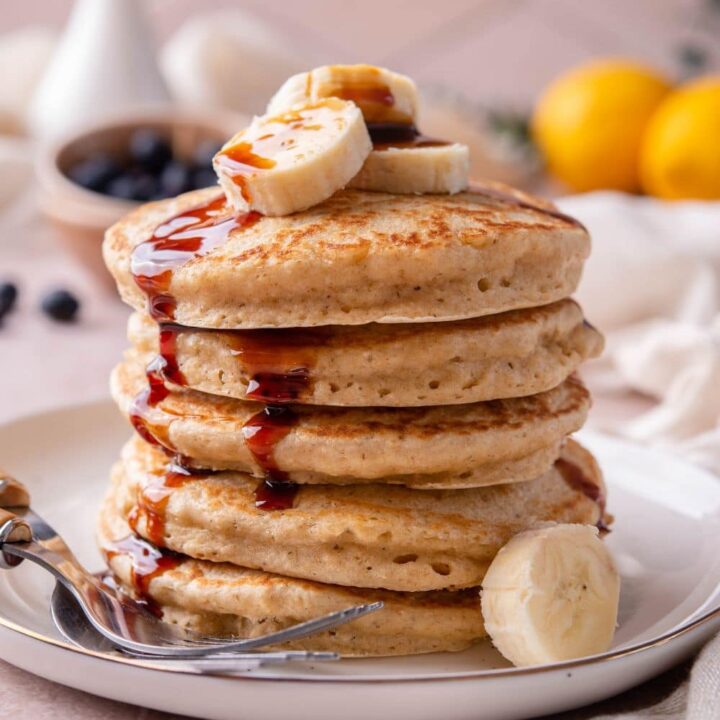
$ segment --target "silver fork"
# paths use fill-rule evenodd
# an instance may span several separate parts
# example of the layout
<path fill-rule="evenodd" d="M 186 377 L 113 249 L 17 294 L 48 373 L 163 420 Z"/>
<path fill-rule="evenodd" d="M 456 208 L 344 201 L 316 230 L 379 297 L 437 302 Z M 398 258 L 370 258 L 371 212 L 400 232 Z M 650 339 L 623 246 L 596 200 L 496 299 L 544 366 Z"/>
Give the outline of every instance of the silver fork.
<path fill-rule="evenodd" d="M 309 636 L 318 632 L 336 627 L 381 609 L 382 602 L 354 606 L 259 637 L 238 640 L 203 636 L 160 620 L 139 603 L 127 597 L 108 592 L 100 580 L 83 567 L 57 532 L 30 508 L 30 495 L 21 483 L 0 470 L 0 568 L 12 569 L 25 560 L 30 560 L 47 570 L 68 589 L 94 628 L 115 646 L 136 655 L 163 657 L 195 657 L 244 652 Z M 332 653 L 311 653 L 294 654 L 294 659 L 332 659 L 338 657 Z"/>
<path fill-rule="evenodd" d="M 153 667 L 200 674 L 241 675 L 258 667 L 297 661 L 335 660 L 338 656 L 333 653 L 310 653 L 294 651 L 272 651 L 248 652 L 237 654 L 230 653 L 197 657 L 150 656 L 130 653 L 126 650 L 119 651 L 113 644 L 93 627 L 72 595 L 63 584 L 57 581 L 51 600 L 51 614 L 56 626 L 64 637 L 72 644 L 99 654 L 112 655 L 120 652 L 132 662 L 136 662 L 143 667 L 148 667 L 149 662 Z"/>

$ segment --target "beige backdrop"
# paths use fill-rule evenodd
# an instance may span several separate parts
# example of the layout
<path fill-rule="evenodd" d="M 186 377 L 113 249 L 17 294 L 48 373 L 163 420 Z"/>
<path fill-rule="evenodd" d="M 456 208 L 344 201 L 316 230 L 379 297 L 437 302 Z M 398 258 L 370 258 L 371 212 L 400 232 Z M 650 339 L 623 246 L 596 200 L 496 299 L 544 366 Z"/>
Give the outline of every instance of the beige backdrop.
<path fill-rule="evenodd" d="M 272 22 L 311 63 L 361 61 L 387 65 L 412 75 L 420 82 L 449 85 L 476 101 L 521 107 L 528 105 L 537 91 L 564 68 L 596 55 L 623 55 L 644 59 L 675 75 L 677 48 L 690 40 L 712 49 L 711 67 L 720 68 L 720 12 L 703 11 L 713 3 L 707 0 L 475 0 L 234 0 L 145 0 L 161 40 L 191 14 L 222 7 L 242 7 Z M 33 22 L 59 24 L 66 16 L 72 0 L 4 0 L 0 5 L 0 32 Z"/>

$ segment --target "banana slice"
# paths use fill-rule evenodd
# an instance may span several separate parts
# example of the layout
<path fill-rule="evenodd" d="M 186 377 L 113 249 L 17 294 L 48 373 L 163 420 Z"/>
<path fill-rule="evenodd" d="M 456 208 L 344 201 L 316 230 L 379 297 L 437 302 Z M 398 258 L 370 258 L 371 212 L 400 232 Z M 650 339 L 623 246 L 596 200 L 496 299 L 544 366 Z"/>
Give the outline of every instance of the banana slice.
<path fill-rule="evenodd" d="M 469 168 L 469 151 L 466 145 L 433 141 L 418 135 L 414 126 L 418 101 L 417 87 L 410 78 L 383 68 L 367 65 L 335 65 L 320 67 L 308 72 L 296 75 L 287 80 L 268 104 L 268 113 L 281 112 L 303 103 L 333 96 L 355 102 L 360 108 L 374 138 L 376 133 L 389 129 L 409 137 L 397 143 L 378 143 L 358 175 L 352 179 L 349 187 L 366 190 L 404 194 L 427 193 L 455 193 L 467 188 Z"/>
<path fill-rule="evenodd" d="M 370 123 L 397 123 L 410 124 L 414 123 L 417 111 L 417 88 L 410 78 L 383 68 L 360 64 L 356 65 L 337 65 L 325 66 L 290 77 L 272 98 L 267 108 L 268 114 L 276 114 L 300 105 L 330 97 L 353 101 L 361 110 L 366 121 Z"/>
<path fill-rule="evenodd" d="M 493 561 L 482 583 L 482 611 L 486 629 L 497 649 L 516 666 L 550 663 L 591 655 L 607 650 L 611 644 L 617 620 L 620 584 L 619 575 L 609 552 L 598 536 L 598 530 L 594 526 L 563 524 L 519 533 L 504 546 Z"/>
<path fill-rule="evenodd" d="M 459 143 L 446 143 L 434 141 L 426 146 L 420 144 L 416 147 L 389 147 L 382 149 L 373 150 L 360 171 L 349 183 L 348 187 L 366 190 L 401 194 L 444 193 L 457 193 L 467 188 L 469 175 L 469 151 L 467 146 Z"/>
<path fill-rule="evenodd" d="M 328 98 L 281 113 L 255 117 L 249 127 L 234 136 L 214 157 L 213 166 L 230 204 L 239 212 L 254 210 L 269 216 L 287 215 L 318 204 L 345 186 L 360 169 L 373 147 L 361 112 L 354 103 L 334 98 Z"/>

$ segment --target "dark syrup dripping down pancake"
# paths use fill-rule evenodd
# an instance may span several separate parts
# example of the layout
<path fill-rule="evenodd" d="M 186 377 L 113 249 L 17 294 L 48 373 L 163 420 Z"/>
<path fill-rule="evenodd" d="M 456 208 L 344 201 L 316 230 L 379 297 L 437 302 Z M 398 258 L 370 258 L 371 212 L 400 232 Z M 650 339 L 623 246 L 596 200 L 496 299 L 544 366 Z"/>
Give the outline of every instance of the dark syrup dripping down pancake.
<path fill-rule="evenodd" d="M 135 282 L 148 298 L 148 313 L 159 322 L 173 322 L 175 313 L 176 301 L 169 291 L 174 271 L 193 259 L 207 255 L 215 248 L 225 243 L 231 232 L 239 228 L 249 227 L 262 216 L 255 212 L 236 214 L 227 206 L 225 196 L 221 195 L 194 209 L 185 212 L 167 221 L 156 228 L 151 238 L 137 245 L 131 254 L 131 269 Z"/>
<path fill-rule="evenodd" d="M 146 442 L 159 447 L 169 454 L 173 454 L 174 450 L 170 441 L 167 423 L 157 423 L 153 421 L 152 409 L 160 403 L 169 395 L 169 391 L 166 387 L 162 371 L 164 362 L 163 358 L 158 355 L 146 368 L 147 387 L 134 398 L 130 411 L 130 420 L 135 430 Z"/>
<path fill-rule="evenodd" d="M 145 603 L 148 610 L 160 618 L 162 613 L 157 605 L 148 595 L 149 586 L 152 580 L 165 572 L 175 568 L 182 562 L 182 556 L 168 550 L 156 547 L 138 536 L 131 534 L 106 546 L 103 550 L 109 563 L 116 556 L 123 555 L 129 557 L 132 563 L 131 578 L 133 588 L 138 598 Z"/>
<path fill-rule="evenodd" d="M 177 358 L 177 344 L 179 336 L 185 332 L 212 332 L 223 337 L 232 356 L 236 358 L 248 380 L 245 396 L 249 399 L 272 404 L 278 404 L 296 401 L 302 398 L 311 386 L 311 370 L 316 358 L 316 348 L 325 342 L 328 336 L 327 331 L 320 328 L 304 329 L 215 330 L 209 331 L 172 324 L 160 324 L 159 354 L 162 360 L 156 365 L 160 374 L 167 382 L 186 387 L 187 382 L 179 366 Z"/>
<path fill-rule="evenodd" d="M 278 468 L 274 455 L 275 447 L 291 430 L 298 420 L 297 416 L 289 407 L 268 405 L 249 420 L 242 429 L 246 444 L 265 473 L 265 478 L 257 487 L 255 493 L 257 509 L 266 510 L 280 510 L 292 508 L 298 490 L 297 485 L 289 480 L 287 473 Z"/>
<path fill-rule="evenodd" d="M 389 87 L 384 84 L 347 84 L 347 83 L 334 90 L 333 95 L 341 99 L 352 101 L 358 104 L 370 103 L 387 107 L 391 107 L 395 105 L 395 99 Z"/>
<path fill-rule="evenodd" d="M 167 455 L 175 457 L 161 487 L 156 487 L 138 507 L 145 510 L 148 521 L 148 533 L 153 532 L 150 526 L 157 527 L 157 536 L 162 536 L 164 528 L 163 511 L 171 489 L 201 473 L 188 469 L 170 440 L 168 423 L 153 422 L 152 410 L 168 396 L 169 391 L 165 383 L 166 370 L 170 368 L 168 379 L 184 385 L 185 381 L 175 359 L 175 343 L 180 327 L 161 328 L 160 353 L 148 366 L 146 373 L 148 385 L 133 401 L 130 418 L 135 429 L 144 440 L 162 449 Z M 275 445 L 288 434 L 297 421 L 297 415 L 289 407 L 280 405 L 267 405 L 246 422 L 242 432 L 249 449 L 264 472 L 265 478 L 256 489 L 256 507 L 265 510 L 287 509 L 291 507 L 298 488 L 277 465 L 274 455 Z M 308 383 L 307 369 L 301 368 L 297 372 L 285 374 L 269 373 L 257 385 L 266 394 L 286 400 L 296 399 Z"/>
<path fill-rule="evenodd" d="M 597 504 L 600 513 L 600 517 L 597 523 L 598 529 L 604 533 L 610 532 L 605 520 L 606 499 L 601 487 L 586 476 L 580 467 L 564 458 L 558 458 L 555 463 L 556 468 L 557 468 L 567 485 L 575 490 L 580 492 Z"/>
<path fill-rule="evenodd" d="M 200 471 L 188 468 L 182 465 L 179 458 L 172 459 L 163 472 L 150 475 L 147 483 L 138 493 L 136 506 L 128 517 L 128 522 L 132 530 L 137 533 L 138 523 L 142 518 L 145 522 L 145 536 L 156 545 L 163 545 L 165 536 L 166 510 L 172 490 L 198 477 L 207 477 L 212 471 Z"/>
<path fill-rule="evenodd" d="M 368 130 L 375 150 L 386 150 L 390 148 L 412 148 L 441 147 L 450 144 L 449 142 L 426 136 L 420 133 L 413 124 L 403 123 L 368 123 Z"/>
<path fill-rule="evenodd" d="M 248 398 L 272 404 L 296 401 L 302 398 L 311 385 L 311 369 L 315 362 L 315 348 L 325 341 L 326 334 L 321 329 L 281 329 L 281 330 L 228 331 L 227 336 L 230 342 L 231 352 L 241 362 L 249 377 L 246 393 Z"/>

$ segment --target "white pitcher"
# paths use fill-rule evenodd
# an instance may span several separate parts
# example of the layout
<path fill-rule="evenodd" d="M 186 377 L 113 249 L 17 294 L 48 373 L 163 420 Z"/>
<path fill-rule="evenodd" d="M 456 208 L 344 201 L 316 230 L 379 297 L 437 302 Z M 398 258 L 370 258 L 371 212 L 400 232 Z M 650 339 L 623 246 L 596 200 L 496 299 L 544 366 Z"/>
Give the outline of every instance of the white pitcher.
<path fill-rule="evenodd" d="M 29 114 L 29 124 L 32 134 L 43 140 L 51 139 L 106 116 L 125 111 L 132 107 L 169 103 L 169 95 L 157 66 L 153 39 L 141 6 L 141 0 L 77 0 L 61 41 L 32 101 Z"/>

